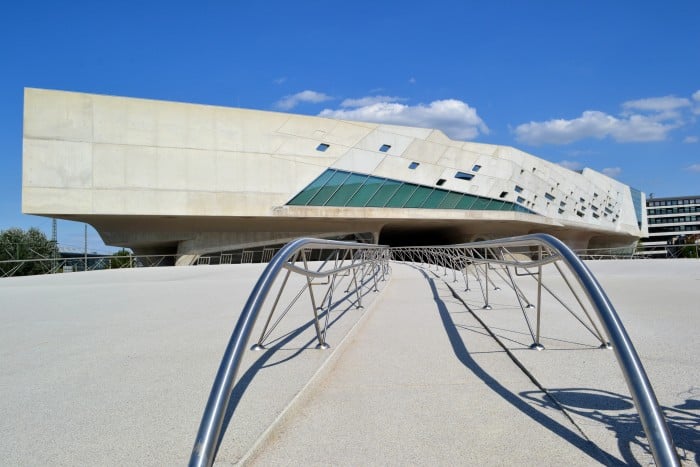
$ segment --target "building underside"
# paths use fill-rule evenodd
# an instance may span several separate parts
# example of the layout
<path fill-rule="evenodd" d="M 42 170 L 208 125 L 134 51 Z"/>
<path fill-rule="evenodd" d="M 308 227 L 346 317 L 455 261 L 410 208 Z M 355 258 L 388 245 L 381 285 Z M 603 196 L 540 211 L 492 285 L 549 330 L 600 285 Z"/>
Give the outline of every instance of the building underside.
<path fill-rule="evenodd" d="M 333 238 L 358 236 L 365 240 L 393 245 L 449 244 L 538 232 L 550 233 L 577 249 L 629 246 L 646 233 L 644 194 L 593 170 L 572 171 L 510 147 L 451 140 L 438 130 L 335 120 L 300 115 L 44 90 L 25 90 L 23 157 L 23 212 L 85 222 L 94 226 L 106 244 L 131 248 L 137 254 L 177 254 L 188 260 L 206 253 L 281 244 L 301 236 Z"/>

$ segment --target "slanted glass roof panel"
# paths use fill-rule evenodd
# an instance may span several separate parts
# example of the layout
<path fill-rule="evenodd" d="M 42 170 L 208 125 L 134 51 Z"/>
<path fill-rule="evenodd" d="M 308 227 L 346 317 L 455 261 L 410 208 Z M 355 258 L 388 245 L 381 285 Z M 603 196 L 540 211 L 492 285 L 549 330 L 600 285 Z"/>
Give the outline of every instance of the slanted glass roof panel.
<path fill-rule="evenodd" d="M 350 175 L 350 173 L 341 171 L 337 171 L 309 202 L 308 205 L 319 206 L 323 206 L 328 200 L 338 189 Z"/>
<path fill-rule="evenodd" d="M 491 210 L 502 210 L 503 205 L 504 207 L 504 202 L 501 200 L 491 199 L 488 206 L 484 209 Z"/>
<path fill-rule="evenodd" d="M 335 170 L 326 170 L 288 203 L 290 205 L 307 205 L 307 204 L 336 172 Z"/>
<path fill-rule="evenodd" d="M 352 173 L 331 197 L 326 201 L 326 206 L 345 206 L 351 198 L 360 188 L 369 176 Z"/>
<path fill-rule="evenodd" d="M 396 192 L 392 198 L 387 203 L 386 207 L 397 208 L 404 207 L 405 204 L 418 187 L 417 185 L 410 184 L 404 183 Z"/>
<path fill-rule="evenodd" d="M 447 194 L 449 192 L 442 190 L 434 190 L 427 199 L 421 208 L 431 209 L 437 209 L 440 203 Z"/>
<path fill-rule="evenodd" d="M 385 207 L 387 203 L 401 185 L 401 182 L 389 179 L 387 179 L 384 183 L 369 201 L 366 206 L 371 207 Z"/>
<path fill-rule="evenodd" d="M 375 207 L 439 209 L 482 210 L 505 210 L 532 213 L 534 212 L 517 204 L 500 199 L 493 199 L 455 192 L 433 187 L 412 184 L 390 179 L 332 169 L 328 169 L 286 204 L 292 205 L 317 206 Z"/>
<path fill-rule="evenodd" d="M 433 190 L 434 189 L 422 186 L 418 186 L 417 190 L 411 196 L 404 206 L 406 208 L 420 208 L 428 197 L 429 197 Z"/>
<path fill-rule="evenodd" d="M 463 199 L 460 199 L 455 207 L 456 209 L 469 210 L 476 200 L 477 198 L 474 196 L 468 194 L 464 194 L 462 198 Z"/>
<path fill-rule="evenodd" d="M 462 198 L 464 194 L 453 192 L 448 192 L 442 200 L 438 206 L 438 209 L 453 209 Z"/>
<path fill-rule="evenodd" d="M 345 205 L 349 207 L 364 207 L 381 186 L 386 179 L 370 176 L 355 194 L 351 198 Z"/>
<path fill-rule="evenodd" d="M 477 197 L 477 198 L 474 203 L 471 207 L 470 209 L 473 210 L 486 210 L 489 203 L 490 203 L 490 199 Z"/>

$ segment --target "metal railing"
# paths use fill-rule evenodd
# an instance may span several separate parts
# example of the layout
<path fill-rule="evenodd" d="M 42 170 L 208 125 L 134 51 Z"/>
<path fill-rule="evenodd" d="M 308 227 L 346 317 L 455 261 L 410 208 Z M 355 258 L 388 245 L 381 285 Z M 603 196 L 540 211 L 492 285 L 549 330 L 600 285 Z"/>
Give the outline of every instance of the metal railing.
<path fill-rule="evenodd" d="M 484 309 L 490 309 L 489 290 L 499 289 L 494 278 L 511 289 L 515 295 L 533 341 L 531 348 L 539 350 L 545 349 L 540 340 L 540 330 L 542 295 L 548 293 L 583 325 L 600 343 L 602 348 L 610 348 L 609 339 L 635 404 L 657 466 L 678 466 L 680 462 L 666 422 L 648 378 L 637 353 L 613 305 L 589 269 L 577 255 L 559 240 L 547 234 L 534 234 L 520 237 L 458 245 L 433 247 L 392 248 L 392 259 L 442 270 L 443 276 L 452 273 L 454 282 L 461 276 L 467 290 L 475 282 L 482 293 Z M 572 294 L 582 311 L 581 315 L 575 313 L 573 308 L 565 303 L 543 280 L 543 267 L 552 264 Z M 537 282 L 536 297 L 532 300 L 528 299 L 523 288 L 517 284 L 516 279 L 529 277 Z M 527 308 L 536 308 L 536 322 L 534 328 L 526 313 Z M 578 290 L 573 286 L 571 278 L 579 285 Z M 593 319 L 593 315 L 597 317 L 598 323 Z"/>
<path fill-rule="evenodd" d="M 209 466 L 213 463 L 220 440 L 227 409 L 231 402 L 232 392 L 240 364 L 256 320 L 273 286 L 280 278 L 281 284 L 259 338 L 251 350 L 265 349 L 265 342 L 272 331 L 304 292 L 308 290 L 317 342 L 317 348 L 324 349 L 329 347 L 326 338 L 329 313 L 340 302 L 348 302 L 357 307 L 362 307 L 362 297 L 368 290 L 377 291 L 377 283 L 388 273 L 389 251 L 387 247 L 349 242 L 313 239 L 298 239 L 284 246 L 269 262 L 254 287 L 241 313 L 222 358 L 199 428 L 190 459 L 189 466 Z M 276 321 L 271 321 L 276 311 L 281 308 L 281 298 L 292 273 L 304 276 L 303 285 L 286 307 L 279 312 Z M 315 285 L 323 285 L 325 292 L 320 300 L 314 293 Z M 312 262 L 310 255 L 312 251 L 317 258 Z M 322 323 L 324 313 L 326 322 Z M 341 297 L 337 297 L 339 289 Z"/>

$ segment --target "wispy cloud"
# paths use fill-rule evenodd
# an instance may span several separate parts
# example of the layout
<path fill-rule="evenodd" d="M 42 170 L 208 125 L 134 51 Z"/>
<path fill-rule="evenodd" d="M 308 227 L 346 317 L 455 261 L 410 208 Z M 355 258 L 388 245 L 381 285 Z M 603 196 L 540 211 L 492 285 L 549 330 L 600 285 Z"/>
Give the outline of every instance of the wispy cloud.
<path fill-rule="evenodd" d="M 273 83 L 277 85 L 280 85 L 286 82 L 287 81 L 287 77 L 285 76 L 281 77 L 280 77 L 273 80 Z"/>
<path fill-rule="evenodd" d="M 696 164 L 693 164 L 685 168 L 688 170 L 688 171 L 700 173 L 700 163 Z"/>
<path fill-rule="evenodd" d="M 683 142 L 689 144 L 697 143 L 699 140 L 698 136 L 688 136 L 684 138 Z"/>
<path fill-rule="evenodd" d="M 618 167 L 613 167 L 609 168 L 604 168 L 600 171 L 604 174 L 612 178 L 614 178 L 618 176 L 622 173 L 622 168 Z"/>
<path fill-rule="evenodd" d="M 515 137 L 519 142 L 533 145 L 550 144 L 562 145 L 589 138 L 599 139 L 610 138 L 618 142 L 650 142 L 666 140 L 671 131 L 687 124 L 683 116 L 689 117 L 688 110 L 696 111 L 696 107 L 700 110 L 700 90 L 692 95 L 692 99 L 673 96 L 654 97 L 628 101 L 622 104 L 622 114 L 615 116 L 601 111 L 593 110 L 584 111 L 581 116 L 571 119 L 553 119 L 545 121 L 524 123 L 514 129 Z"/>
<path fill-rule="evenodd" d="M 282 110 L 291 110 L 299 104 L 302 103 L 319 103 L 333 99 L 332 97 L 320 92 L 309 90 L 305 90 L 294 94 L 285 96 L 285 97 L 275 103 L 275 107 Z"/>
<path fill-rule="evenodd" d="M 622 105 L 623 109 L 630 110 L 637 110 L 661 112 L 667 111 L 689 106 L 691 105 L 690 100 L 686 98 L 681 98 L 673 96 L 665 96 L 661 97 L 655 97 L 635 100 L 624 102 Z"/>
<path fill-rule="evenodd" d="M 378 95 L 376 96 L 369 96 L 353 99 L 346 99 L 341 102 L 341 107 L 348 107 L 353 108 L 369 106 L 374 104 L 381 103 L 389 103 L 404 102 L 408 99 L 394 96 L 386 96 Z"/>
<path fill-rule="evenodd" d="M 325 109 L 319 115 L 324 117 L 351 120 L 412 126 L 440 129 L 452 138 L 467 140 L 476 138 L 480 134 L 487 134 L 490 130 L 479 116 L 475 108 L 470 107 L 467 103 L 456 99 L 436 100 L 428 104 L 408 105 L 401 103 L 407 99 L 392 97 L 387 97 L 383 99 L 376 99 L 383 96 L 373 96 L 356 99 L 348 99 L 344 101 L 345 107 L 338 109 Z"/>
<path fill-rule="evenodd" d="M 583 168 L 583 165 L 579 162 L 577 161 L 564 160 L 557 162 L 557 164 L 565 168 L 572 170 L 579 170 Z"/>

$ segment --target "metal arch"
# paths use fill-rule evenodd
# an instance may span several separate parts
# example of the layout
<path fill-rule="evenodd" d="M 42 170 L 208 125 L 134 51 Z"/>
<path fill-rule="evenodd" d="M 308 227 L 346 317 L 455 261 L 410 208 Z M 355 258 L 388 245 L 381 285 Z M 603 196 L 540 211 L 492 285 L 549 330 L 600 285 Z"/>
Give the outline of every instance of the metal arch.
<path fill-rule="evenodd" d="M 288 260 L 303 249 L 378 250 L 387 250 L 384 246 L 307 238 L 300 238 L 285 245 L 270 261 L 253 288 L 237 322 L 224 353 L 211 390 L 195 441 L 189 462 L 189 466 L 212 466 L 217 449 L 222 427 L 237 373 L 251 333 L 260 310 L 275 280 L 282 269 L 291 269 Z M 355 263 L 355 267 L 362 267 L 368 262 L 376 263 L 381 260 L 389 259 L 387 255 L 371 255 L 366 260 Z M 318 274 L 302 269 L 301 273 L 310 277 Z M 328 275 L 338 271 L 328 271 Z M 387 270 L 382 267 L 382 274 Z M 349 269 L 343 266 L 343 270 Z"/>
<path fill-rule="evenodd" d="M 543 265 L 560 261 L 566 264 L 568 268 L 585 293 L 612 344 L 618 362 L 638 412 L 643 427 L 648 439 L 655 462 L 660 466 L 679 466 L 680 462 L 668 427 L 650 382 L 637 353 L 613 305 L 592 273 L 579 257 L 561 241 L 549 234 L 533 234 L 523 236 L 446 246 L 432 246 L 419 248 L 417 254 L 431 258 L 433 264 L 440 265 L 435 260 L 438 254 L 437 250 L 445 252 L 452 250 L 454 255 L 470 251 L 470 260 L 477 268 L 476 276 L 479 283 L 478 263 L 485 266 L 484 274 L 486 282 L 485 309 L 488 305 L 488 268 L 490 264 L 541 269 Z M 495 256 L 491 258 L 485 253 L 494 248 L 533 247 L 538 247 L 537 260 L 529 260 L 524 264 L 514 258 L 509 260 Z M 548 255 L 543 257 L 543 248 Z M 392 249 L 393 256 L 398 256 Z"/>

